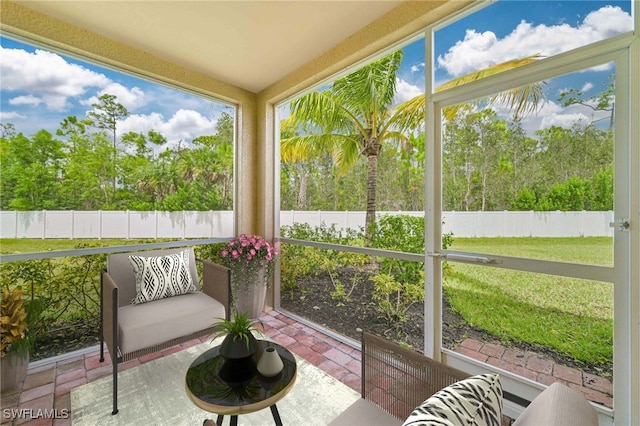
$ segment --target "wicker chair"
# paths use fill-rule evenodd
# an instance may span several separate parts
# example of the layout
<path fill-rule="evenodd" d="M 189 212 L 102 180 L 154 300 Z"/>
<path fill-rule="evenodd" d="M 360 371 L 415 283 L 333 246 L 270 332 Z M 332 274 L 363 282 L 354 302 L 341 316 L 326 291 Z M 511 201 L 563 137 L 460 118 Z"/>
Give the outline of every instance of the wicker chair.
<path fill-rule="evenodd" d="M 132 254 L 150 257 L 177 253 L 184 249 L 170 249 L 144 252 L 111 254 L 107 259 L 107 268 L 103 272 L 101 278 L 101 323 L 100 362 L 104 361 L 105 343 L 113 366 L 113 415 L 118 413 L 117 399 L 118 395 L 117 373 L 119 364 L 211 333 L 211 326 L 219 318 L 229 319 L 231 290 L 230 283 L 231 274 L 228 268 L 206 261 L 201 261 L 203 265 L 203 275 L 202 290 L 194 293 L 165 298 L 137 305 L 132 304 L 132 300 L 136 295 L 135 275 L 127 257 Z M 189 270 L 193 282 L 199 283 L 193 248 L 189 248 Z"/>
<path fill-rule="evenodd" d="M 469 374 L 445 365 L 429 358 L 411 349 L 405 348 L 369 333 L 363 331 L 361 353 L 361 398 L 353 404 L 330 424 L 336 426 L 341 425 L 366 424 L 370 426 L 401 424 L 406 419 L 416 406 L 441 389 L 469 376 Z"/>
<path fill-rule="evenodd" d="M 334 426 L 361 424 L 369 426 L 382 426 L 401 425 L 414 409 L 438 391 L 468 377 L 469 374 L 442 364 L 414 351 L 368 333 L 362 332 L 362 362 L 361 385 L 362 397 L 343 412 L 330 424 Z M 585 398 L 561 383 L 556 382 L 544 390 L 531 402 L 503 390 L 504 399 L 522 407 L 527 407 L 515 421 L 514 426 L 532 426 L 556 424 L 582 426 L 598 424 L 598 415 L 595 409 Z M 502 424 L 512 421 L 503 415 Z"/>
<path fill-rule="evenodd" d="M 368 333 L 362 332 L 362 397 L 372 402 L 399 419 L 406 419 L 414 408 L 436 392 L 456 382 L 468 378 L 469 374 L 451 367 L 429 358 L 411 349 L 402 347 L 392 342 Z"/>

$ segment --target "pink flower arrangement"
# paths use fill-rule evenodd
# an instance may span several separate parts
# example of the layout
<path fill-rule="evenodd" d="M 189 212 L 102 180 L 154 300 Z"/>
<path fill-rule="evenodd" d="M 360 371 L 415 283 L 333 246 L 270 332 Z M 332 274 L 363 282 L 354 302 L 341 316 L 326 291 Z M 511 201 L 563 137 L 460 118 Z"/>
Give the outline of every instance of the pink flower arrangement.
<path fill-rule="evenodd" d="M 241 234 L 240 236 L 228 242 L 221 252 L 222 259 L 230 269 L 237 275 L 249 273 L 256 271 L 260 268 L 266 267 L 267 278 L 271 271 L 273 262 L 276 260 L 278 253 L 277 249 L 260 235 L 251 235 Z"/>

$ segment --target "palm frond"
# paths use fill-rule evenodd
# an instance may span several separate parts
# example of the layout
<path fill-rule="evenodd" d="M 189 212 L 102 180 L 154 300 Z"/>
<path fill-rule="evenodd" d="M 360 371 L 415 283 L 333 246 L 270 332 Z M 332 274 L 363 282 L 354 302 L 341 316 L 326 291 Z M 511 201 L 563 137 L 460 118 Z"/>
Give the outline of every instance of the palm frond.
<path fill-rule="evenodd" d="M 359 108 L 362 111 L 373 112 L 374 108 L 380 110 L 387 107 L 392 103 L 395 93 L 397 73 L 403 56 L 403 51 L 399 50 L 376 61 L 336 81 L 331 91 L 347 105 L 349 105 L 355 109 Z"/>
<path fill-rule="evenodd" d="M 297 135 L 285 139 L 281 139 L 281 157 L 284 162 L 292 162 L 303 161 L 320 155 L 327 152 L 330 153 L 336 166 L 340 170 L 351 167 L 358 158 L 359 150 L 358 139 L 359 141 L 359 134 L 347 135 L 339 134 L 323 133 L 319 134 Z"/>
<path fill-rule="evenodd" d="M 530 85 L 525 86 L 506 91 L 478 100 L 478 102 L 485 102 L 490 106 L 498 102 L 506 104 L 514 113 L 515 118 L 521 117 L 523 114 L 536 112 L 544 95 L 541 83 L 535 83 Z M 452 80 L 436 88 L 436 92 L 455 87 L 493 75 L 531 63 L 538 61 L 543 57 L 539 54 L 534 54 L 523 58 L 513 59 L 466 75 Z M 463 103 L 445 108 L 444 113 L 446 119 L 451 120 L 459 113 L 462 108 L 466 108 Z"/>
<path fill-rule="evenodd" d="M 451 80 L 437 87 L 434 91 L 438 92 L 467 83 L 474 81 L 509 70 L 517 68 L 530 63 L 536 62 L 542 58 L 542 54 L 534 54 L 526 57 L 509 60 L 474 72 Z"/>
<path fill-rule="evenodd" d="M 364 128 L 358 117 L 354 112 L 350 110 L 348 105 L 343 105 L 338 97 L 330 91 L 313 92 L 297 99 L 291 103 L 291 116 L 287 119 L 291 122 L 286 125 L 301 125 L 306 126 L 310 125 L 325 131 L 342 132 L 350 132 L 354 129 L 364 133 Z"/>
<path fill-rule="evenodd" d="M 399 105 L 393 110 L 393 114 L 387 123 L 387 128 L 391 127 L 403 131 L 412 131 L 424 126 L 425 116 L 425 95 L 421 94 Z"/>

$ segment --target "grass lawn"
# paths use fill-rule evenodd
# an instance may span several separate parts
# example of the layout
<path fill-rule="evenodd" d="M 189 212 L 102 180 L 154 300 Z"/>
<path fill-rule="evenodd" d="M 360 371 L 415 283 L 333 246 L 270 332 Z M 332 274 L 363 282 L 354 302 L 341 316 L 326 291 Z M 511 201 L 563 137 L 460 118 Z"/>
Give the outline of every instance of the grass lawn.
<path fill-rule="evenodd" d="M 146 243 L 168 241 L 163 239 L 149 240 L 119 239 L 24 239 L 10 239 L 2 238 L 0 241 L 0 253 L 5 254 L 12 254 L 42 252 L 76 249 L 79 244 L 87 244 L 87 247 L 101 247 L 118 246 L 140 244 Z"/>
<path fill-rule="evenodd" d="M 608 266 L 613 266 L 613 239 L 608 237 L 555 238 L 458 238 L 454 237 L 453 242 L 449 249 L 454 250 L 527 258 Z"/>
<path fill-rule="evenodd" d="M 553 348 L 570 357 L 595 365 L 612 363 L 613 347 L 613 285 L 609 283 L 576 279 L 457 263 L 452 263 L 453 271 L 445 279 L 445 289 L 452 305 L 471 325 L 490 332 L 506 341 L 520 341 Z M 483 238 L 479 239 L 455 239 L 451 249 L 458 250 L 572 262 L 605 265 L 612 265 L 612 241 L 608 238 Z"/>

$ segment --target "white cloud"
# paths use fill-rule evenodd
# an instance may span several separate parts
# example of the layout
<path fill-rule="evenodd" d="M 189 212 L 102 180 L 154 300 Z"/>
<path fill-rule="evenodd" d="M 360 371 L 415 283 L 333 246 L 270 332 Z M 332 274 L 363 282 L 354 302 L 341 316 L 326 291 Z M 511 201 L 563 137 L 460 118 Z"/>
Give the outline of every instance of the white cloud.
<path fill-rule="evenodd" d="M 563 113 L 543 117 L 541 121 L 541 128 L 548 128 L 552 126 L 556 126 L 564 128 L 571 128 L 575 123 L 580 122 L 584 122 L 588 123 L 590 122 L 589 118 L 585 115 L 581 113 Z"/>
<path fill-rule="evenodd" d="M 594 111 L 586 105 L 575 104 L 568 107 L 564 107 L 553 101 L 548 100 L 539 104 L 539 107 L 536 113 L 528 114 L 522 117 L 521 122 L 523 128 L 527 134 L 531 135 L 535 132 L 552 126 L 556 126 L 564 128 L 570 128 L 578 122 L 589 123 L 608 120 L 610 117 L 610 112 L 606 111 Z M 512 112 L 507 104 L 495 103 L 492 108 L 497 112 L 498 116 L 505 119 L 512 116 Z"/>
<path fill-rule="evenodd" d="M 166 147 L 175 147 L 181 140 L 183 144 L 190 143 L 192 139 L 198 136 L 214 134 L 217 120 L 211 120 L 205 117 L 196 111 L 181 109 L 174 113 L 174 115 L 166 121 L 163 115 L 155 112 L 147 115 L 135 114 L 131 115 L 117 124 L 118 132 L 121 135 L 131 131 L 139 133 L 146 133 L 151 130 L 158 132 L 166 137 L 168 143 L 160 149 L 162 150 Z"/>
<path fill-rule="evenodd" d="M 154 112 L 147 115 L 133 114 L 122 120 L 117 123 L 118 132 L 122 134 L 130 132 L 146 133 L 151 130 L 156 130 L 157 132 L 159 128 L 164 126 L 164 118 L 161 113 Z"/>
<path fill-rule="evenodd" d="M 422 63 L 416 64 L 411 66 L 410 69 L 411 72 L 414 73 L 422 71 L 425 67 L 425 63 L 423 61 Z"/>
<path fill-rule="evenodd" d="M 12 105 L 31 105 L 35 106 L 39 105 L 44 102 L 41 98 L 36 97 L 32 95 L 29 95 L 25 96 L 18 96 L 9 100 L 9 104 Z"/>
<path fill-rule="evenodd" d="M 580 26 L 574 27 L 567 24 L 560 24 L 551 26 L 543 25 L 535 26 L 523 20 L 513 31 L 502 39 L 498 39 L 494 33 L 489 31 L 483 33 L 479 33 L 472 29 L 467 30 L 463 41 L 459 41 L 444 54 L 439 56 L 437 60 L 439 67 L 444 68 L 450 75 L 455 77 L 467 74 L 480 69 L 512 59 L 523 57 L 538 53 L 544 56 L 550 56 L 625 32 L 634 27 L 631 16 L 618 7 L 606 6 L 588 14 Z"/>
<path fill-rule="evenodd" d="M 212 134 L 215 132 L 216 121 L 208 119 L 200 114 L 199 112 L 191 110 L 179 109 L 168 121 L 165 126 L 163 134 L 170 135 L 175 139 L 191 139 L 198 136 Z"/>
<path fill-rule="evenodd" d="M 0 87 L 3 92 L 26 92 L 25 97 L 37 93 L 49 110 L 62 111 L 70 107 L 69 98 L 83 95 L 91 87 L 105 88 L 111 81 L 105 76 L 78 65 L 68 63 L 59 55 L 41 50 L 30 53 L 20 49 L 7 49 L 0 47 L 0 53 L 2 57 L 0 64 L 0 72 L 2 76 Z"/>
<path fill-rule="evenodd" d="M 0 111 L 0 122 L 7 122 L 11 120 L 18 119 L 24 119 L 27 117 L 16 112 Z"/>
<path fill-rule="evenodd" d="M 398 79 L 396 85 L 396 92 L 394 98 L 393 105 L 398 105 L 415 97 L 419 95 L 424 94 L 424 90 L 401 79 Z"/>
<path fill-rule="evenodd" d="M 595 86 L 590 82 L 586 82 L 581 89 L 582 92 L 584 93 L 592 89 Z"/>
<path fill-rule="evenodd" d="M 80 102 L 81 104 L 90 106 L 94 104 L 100 104 L 99 97 L 105 94 L 108 94 L 116 96 L 116 102 L 121 104 L 130 112 L 135 110 L 146 104 L 145 95 L 144 91 L 138 87 L 128 88 L 118 83 L 112 82 L 96 93 L 98 94 Z"/>
<path fill-rule="evenodd" d="M 614 7 L 609 5 L 590 13 L 584 19 L 581 29 L 591 32 L 602 38 L 609 38 L 621 33 L 633 29 L 633 23 L 630 15 L 622 11 L 619 7 Z"/>

